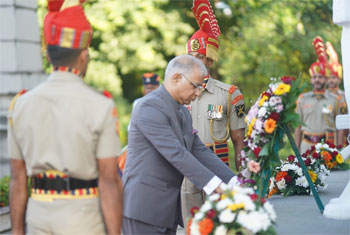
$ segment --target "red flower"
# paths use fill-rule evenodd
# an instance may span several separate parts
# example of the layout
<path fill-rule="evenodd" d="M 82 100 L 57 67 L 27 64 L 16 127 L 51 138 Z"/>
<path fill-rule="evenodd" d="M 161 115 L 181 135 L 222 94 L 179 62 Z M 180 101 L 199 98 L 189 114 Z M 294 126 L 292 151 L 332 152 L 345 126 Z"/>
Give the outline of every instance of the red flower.
<path fill-rule="evenodd" d="M 263 205 L 266 201 L 266 199 L 265 198 L 261 198 L 261 202 Z"/>
<path fill-rule="evenodd" d="M 344 147 L 341 145 L 337 145 L 337 149 L 342 149 Z"/>
<path fill-rule="evenodd" d="M 253 194 L 251 195 L 250 196 L 251 200 L 256 201 L 258 199 L 258 195 L 257 194 Z"/>
<path fill-rule="evenodd" d="M 284 76 L 281 78 L 282 82 L 284 82 L 286 84 L 291 84 L 292 81 L 295 81 L 295 77 Z"/>
<path fill-rule="evenodd" d="M 216 214 L 215 210 L 213 209 L 212 209 L 207 212 L 207 216 L 206 217 L 210 219 L 214 218 Z"/>
<path fill-rule="evenodd" d="M 259 155 L 259 154 L 261 150 L 261 149 L 262 148 L 258 147 L 253 150 L 253 151 L 256 156 L 257 159 Z"/>
<path fill-rule="evenodd" d="M 308 157 L 304 162 L 306 166 L 309 166 L 311 163 L 311 161 Z"/>
<path fill-rule="evenodd" d="M 286 183 L 290 183 L 292 181 L 292 177 L 290 175 L 286 175 L 284 178 Z"/>
<path fill-rule="evenodd" d="M 289 157 L 288 155 L 288 161 L 293 162 L 295 160 L 295 156 L 294 155 L 290 155 Z"/>
<path fill-rule="evenodd" d="M 318 153 L 317 152 L 313 152 L 312 157 L 315 159 L 319 159 L 320 157 Z"/>
<path fill-rule="evenodd" d="M 270 98 L 271 96 L 271 94 L 265 91 L 261 94 L 261 97 L 266 96 Z"/>
<path fill-rule="evenodd" d="M 195 206 L 196 207 L 192 207 L 190 210 L 190 214 L 191 212 L 192 217 L 194 217 L 194 214 L 199 211 L 199 207 Z"/>
<path fill-rule="evenodd" d="M 274 112 L 272 112 L 268 118 L 270 118 L 276 121 L 277 123 L 279 121 L 280 117 L 280 115 L 278 113 Z"/>
<path fill-rule="evenodd" d="M 312 146 L 311 148 L 311 152 L 314 152 L 315 150 L 315 146 Z"/>
<path fill-rule="evenodd" d="M 335 158 L 338 154 L 338 152 L 336 151 L 334 151 L 331 153 L 333 158 Z"/>

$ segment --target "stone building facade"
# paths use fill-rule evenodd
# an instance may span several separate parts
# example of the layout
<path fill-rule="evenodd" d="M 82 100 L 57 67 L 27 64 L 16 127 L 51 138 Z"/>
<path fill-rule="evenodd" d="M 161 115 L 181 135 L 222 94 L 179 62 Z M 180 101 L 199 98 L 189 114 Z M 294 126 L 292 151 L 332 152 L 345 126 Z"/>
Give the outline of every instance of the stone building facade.
<path fill-rule="evenodd" d="M 37 13 L 37 0 L 0 0 L 0 177 L 10 174 L 7 141 L 7 109 L 14 95 L 23 89 L 31 89 L 45 79 L 45 75 L 42 69 L 41 44 Z"/>

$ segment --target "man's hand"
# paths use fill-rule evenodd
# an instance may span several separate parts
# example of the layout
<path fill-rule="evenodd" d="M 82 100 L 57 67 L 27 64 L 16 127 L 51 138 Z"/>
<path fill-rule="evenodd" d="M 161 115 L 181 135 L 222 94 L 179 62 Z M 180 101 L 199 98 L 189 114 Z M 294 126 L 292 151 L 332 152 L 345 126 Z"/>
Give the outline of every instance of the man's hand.
<path fill-rule="evenodd" d="M 10 203 L 10 208 L 11 224 L 12 234 L 25 234 L 25 215 L 27 203 L 28 196 L 27 185 L 27 178 L 25 164 L 24 160 L 17 160 L 11 159 L 10 163 L 11 167 L 11 172 L 10 191 L 9 195 Z"/>
<path fill-rule="evenodd" d="M 107 230 L 108 234 L 121 234 L 122 220 L 122 212 L 123 196 L 122 183 L 120 178 L 117 172 L 118 167 L 117 158 L 104 158 L 98 160 L 99 170 L 99 183 L 98 181 L 100 196 L 101 194 L 101 205 L 105 223 Z"/>
<path fill-rule="evenodd" d="M 231 130 L 230 135 L 232 142 L 234 146 L 235 156 L 235 164 L 237 172 L 238 172 L 241 165 L 240 153 L 244 146 L 244 133 L 245 129 L 243 128 L 235 130 Z"/>

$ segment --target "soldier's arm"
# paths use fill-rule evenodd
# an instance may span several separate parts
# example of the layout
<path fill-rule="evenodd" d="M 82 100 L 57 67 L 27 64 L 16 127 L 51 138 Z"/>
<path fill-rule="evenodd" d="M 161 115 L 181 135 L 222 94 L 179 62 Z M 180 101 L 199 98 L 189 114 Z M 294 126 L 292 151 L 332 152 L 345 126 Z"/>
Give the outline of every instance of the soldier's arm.
<path fill-rule="evenodd" d="M 294 132 L 294 139 L 297 147 L 300 152 L 300 149 L 301 139 L 302 135 L 301 126 L 300 126 L 296 128 Z"/>
<path fill-rule="evenodd" d="M 236 169 L 238 172 L 241 165 L 240 157 L 241 159 L 240 153 L 244 146 L 244 133 L 245 129 L 243 128 L 239 129 L 230 131 L 230 135 L 232 142 L 234 146 L 235 156 L 235 163 Z"/>
<path fill-rule="evenodd" d="M 98 160 L 99 172 L 99 180 L 98 182 L 101 202 L 101 206 L 104 219 L 108 234 L 121 234 L 122 218 L 123 189 L 121 180 L 117 172 L 117 158 L 103 158 Z"/>
<path fill-rule="evenodd" d="M 12 234 L 25 234 L 25 215 L 27 204 L 28 195 L 27 186 L 27 178 L 25 164 L 24 160 L 11 159 L 10 163 L 11 167 L 10 193 L 9 194 L 10 206 L 11 226 L 12 230 Z"/>

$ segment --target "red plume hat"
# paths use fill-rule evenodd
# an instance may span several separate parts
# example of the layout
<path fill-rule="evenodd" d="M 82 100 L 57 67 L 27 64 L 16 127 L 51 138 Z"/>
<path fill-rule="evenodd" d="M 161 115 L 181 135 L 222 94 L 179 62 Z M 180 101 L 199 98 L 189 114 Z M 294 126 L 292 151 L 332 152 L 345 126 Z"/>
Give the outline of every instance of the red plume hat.
<path fill-rule="evenodd" d="M 201 28 L 197 32 L 193 34 L 189 41 L 187 42 L 186 49 L 187 53 L 193 52 L 197 52 L 206 55 L 206 57 L 210 58 L 216 61 L 218 60 L 218 46 L 219 48 L 218 37 L 221 32 L 211 6 L 209 0 L 194 0 L 193 3 L 192 11 L 194 15 L 198 25 Z"/>
<path fill-rule="evenodd" d="M 47 45 L 54 45 L 65 48 L 80 49 L 87 48 L 90 43 L 92 35 L 92 30 L 91 26 L 84 13 L 81 3 L 85 1 L 79 0 L 48 0 L 48 7 L 49 13 L 45 16 L 44 25 L 44 35 Z"/>
<path fill-rule="evenodd" d="M 329 57 L 329 67 L 331 71 L 331 74 L 335 76 L 339 79 L 342 79 L 342 67 L 340 63 L 339 62 L 337 53 L 330 42 L 326 42 L 326 51 Z"/>
<path fill-rule="evenodd" d="M 322 76 L 328 77 L 330 73 L 330 70 L 328 66 L 328 59 L 325 48 L 323 40 L 321 37 L 318 36 L 314 38 L 312 43 L 314 47 L 318 60 L 310 66 L 309 71 L 310 75 L 313 76 L 313 75 L 318 73 L 324 75 Z"/>

